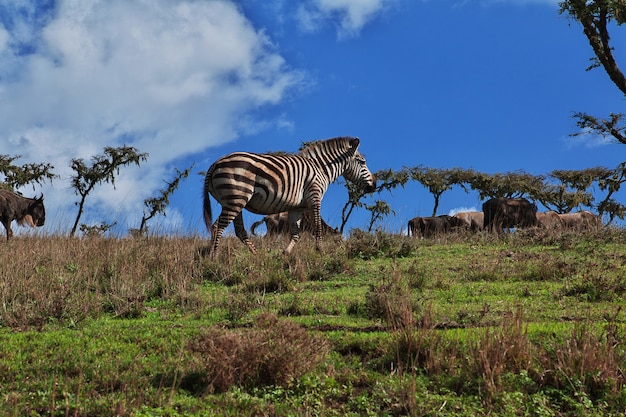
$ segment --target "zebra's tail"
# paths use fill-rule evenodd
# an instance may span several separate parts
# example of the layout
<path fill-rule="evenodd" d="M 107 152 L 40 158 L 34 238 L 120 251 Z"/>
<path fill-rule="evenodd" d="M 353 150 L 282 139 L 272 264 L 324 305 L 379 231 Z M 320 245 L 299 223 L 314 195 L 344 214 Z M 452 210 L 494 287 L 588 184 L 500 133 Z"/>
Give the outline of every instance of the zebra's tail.
<path fill-rule="evenodd" d="M 255 231 L 258 226 L 260 226 L 263 222 L 264 224 L 265 218 L 262 219 L 256 222 L 251 225 L 251 229 L 250 230 L 252 235 L 255 236 L 257 236 L 256 235 Z"/>

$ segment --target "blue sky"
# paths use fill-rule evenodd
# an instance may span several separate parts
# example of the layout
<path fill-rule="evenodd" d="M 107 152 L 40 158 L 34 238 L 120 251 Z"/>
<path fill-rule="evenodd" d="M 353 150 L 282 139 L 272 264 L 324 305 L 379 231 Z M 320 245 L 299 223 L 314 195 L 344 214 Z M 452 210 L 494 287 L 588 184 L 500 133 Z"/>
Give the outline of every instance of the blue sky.
<path fill-rule="evenodd" d="M 347 135 L 359 137 L 371 171 L 421 165 L 436 168 L 462 167 L 489 173 L 523 170 L 533 174 L 546 174 L 555 169 L 580 169 L 598 166 L 613 168 L 624 161 L 624 145 L 606 143 L 597 138 L 570 138 L 577 130 L 572 114 L 581 111 L 600 116 L 623 111 L 624 98 L 602 69 L 585 71 L 593 54 L 579 24 L 558 14 L 558 0 L 308 0 L 174 1 L 17 0 L 0 2 L 0 154 L 22 155 L 18 163 L 51 162 L 60 178 L 34 192 L 45 192 L 48 211 L 48 232 L 69 231 L 76 212 L 70 181 L 70 158 L 89 158 L 108 146 L 132 145 L 151 156 L 141 168 L 122 169 L 115 188 L 101 186 L 89 199 L 85 223 L 117 221 L 121 229 L 138 226 L 144 199 L 154 196 L 175 171 L 195 164 L 194 171 L 173 197 L 166 217 L 153 220 L 153 227 L 176 231 L 206 233 L 201 218 L 202 171 L 221 155 L 237 150 L 254 151 L 297 150 L 301 142 Z M 434 199 L 419 183 L 413 183 L 382 196 L 396 213 L 379 224 L 387 231 L 400 232 L 410 217 L 431 214 Z M 322 215 L 330 225 L 339 225 L 346 194 L 344 187 L 332 185 L 323 202 Z M 477 193 L 454 190 L 443 195 L 439 214 L 481 206 Z M 617 28 L 612 38 L 618 62 L 626 62 L 626 41 Z M 355 213 L 347 228 L 367 226 L 367 212 Z M 248 226 L 259 217 L 249 214 L 244 216 Z"/>

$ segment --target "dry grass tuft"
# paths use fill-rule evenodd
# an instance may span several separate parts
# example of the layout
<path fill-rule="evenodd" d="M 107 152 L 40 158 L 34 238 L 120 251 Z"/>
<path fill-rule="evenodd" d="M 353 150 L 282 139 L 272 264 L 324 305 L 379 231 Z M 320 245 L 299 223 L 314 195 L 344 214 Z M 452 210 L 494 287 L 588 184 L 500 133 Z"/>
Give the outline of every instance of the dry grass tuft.
<path fill-rule="evenodd" d="M 368 318 L 377 318 L 386 320 L 389 325 L 394 329 L 410 329 L 414 327 L 416 323 L 415 314 L 418 309 L 418 305 L 414 302 L 409 279 L 399 270 L 394 268 L 390 271 L 386 270 L 381 270 L 382 282 L 380 285 L 371 285 L 369 290 L 365 296 L 365 309 Z"/>
<path fill-rule="evenodd" d="M 39 327 L 51 322 L 77 323 L 89 317 L 96 317 L 105 312 L 120 317 L 135 317 L 141 315 L 145 308 L 145 302 L 153 299 L 178 301 L 182 306 L 200 277 L 194 255 L 202 244 L 202 240 L 191 238 L 160 238 L 122 239 L 49 237 L 45 238 L 19 238 L 6 243 L 0 252 L 0 325 L 16 328 Z"/>
<path fill-rule="evenodd" d="M 508 374 L 518 374 L 522 372 L 533 372 L 535 353 L 535 347 L 528 338 L 526 325 L 524 325 L 522 308 L 518 308 L 514 313 L 510 313 L 504 319 L 499 329 L 486 328 L 482 336 L 468 342 L 468 360 L 466 364 L 468 374 L 475 380 L 480 382 L 480 389 L 484 398 L 488 401 L 492 401 L 504 389 L 503 377 Z"/>
<path fill-rule="evenodd" d="M 554 348 L 553 354 L 543 358 L 544 365 L 552 371 L 546 374 L 546 384 L 578 396 L 583 394 L 594 400 L 608 396 L 617 396 L 626 386 L 626 374 L 623 365 L 626 359 L 626 354 L 623 349 L 624 335 L 619 333 L 614 323 L 610 323 L 600 335 L 591 329 L 590 324 L 581 324 L 574 329 L 570 337 Z"/>
<path fill-rule="evenodd" d="M 261 314 L 253 328 L 231 330 L 215 327 L 188 343 L 189 350 L 198 357 L 199 365 L 198 373 L 202 375 L 206 393 L 224 392 L 233 386 L 253 387 L 267 385 L 286 385 L 308 372 L 324 358 L 329 351 L 329 344 L 320 337 L 310 335 L 303 327 L 286 320 L 279 320 L 275 315 Z"/>

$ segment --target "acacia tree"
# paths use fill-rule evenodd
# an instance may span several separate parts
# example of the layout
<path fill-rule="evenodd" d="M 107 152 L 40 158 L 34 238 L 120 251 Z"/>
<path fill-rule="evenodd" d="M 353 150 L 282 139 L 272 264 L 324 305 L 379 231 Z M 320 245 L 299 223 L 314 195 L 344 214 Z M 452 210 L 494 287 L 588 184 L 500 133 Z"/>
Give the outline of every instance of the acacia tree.
<path fill-rule="evenodd" d="M 512 198 L 516 198 L 538 194 L 543 187 L 544 177 L 530 174 L 523 171 L 491 174 L 481 173 L 477 173 L 468 180 L 471 189 L 478 191 L 481 199 L 501 197 Z"/>
<path fill-rule="evenodd" d="M 55 168 L 49 163 L 30 163 L 19 166 L 14 164 L 15 160 L 19 159 L 21 155 L 12 156 L 6 155 L 0 155 L 0 173 L 4 178 L 0 185 L 1 188 L 8 189 L 12 191 L 17 188 L 32 183 L 34 189 L 36 184 L 42 185 L 46 180 L 51 181 L 57 176 L 51 171 Z"/>
<path fill-rule="evenodd" d="M 79 158 L 72 159 L 71 163 L 71 167 L 75 174 L 71 176 L 71 182 L 76 194 L 80 196 L 80 200 L 75 203 L 78 207 L 78 213 L 69 236 L 74 236 L 84 210 L 86 198 L 98 184 L 109 183 L 115 187 L 115 177 L 119 172 L 120 167 L 132 164 L 139 166 L 141 162 L 147 160 L 148 153 L 139 153 L 137 149 L 133 147 L 123 146 L 118 148 L 108 147 L 104 147 L 104 154 L 92 157 L 91 165 L 86 164 L 84 160 Z"/>
<path fill-rule="evenodd" d="M 385 216 L 395 213 L 388 205 L 387 203 L 381 200 L 375 202 L 375 204 L 366 206 L 362 200 L 369 194 L 379 194 L 384 191 L 391 191 L 399 186 L 403 187 L 408 181 L 409 175 L 406 170 L 395 172 L 391 169 L 385 169 L 374 173 L 377 180 L 377 185 L 375 191 L 371 193 L 367 193 L 360 187 L 349 181 L 345 181 L 345 185 L 348 191 L 348 199 L 342 210 L 342 221 L 340 227 L 340 233 L 343 233 L 346 224 L 350 216 L 355 208 L 365 207 L 371 214 L 369 228 L 371 229 L 374 222 L 381 219 Z"/>
<path fill-rule="evenodd" d="M 382 200 L 376 200 L 373 205 L 365 205 L 365 207 L 370 213 L 370 220 L 368 226 L 368 232 L 372 231 L 374 225 L 377 221 L 382 219 L 390 214 L 395 214 L 395 211 L 390 207 L 388 203 Z"/>
<path fill-rule="evenodd" d="M 593 198 L 591 194 L 585 191 L 575 190 L 570 190 L 564 183 L 554 184 L 547 183 L 540 192 L 532 195 L 532 198 L 538 201 L 549 210 L 552 210 L 558 213 L 567 213 L 576 207 L 583 205 L 589 205 Z"/>
<path fill-rule="evenodd" d="M 452 189 L 456 185 L 460 185 L 467 192 L 467 188 L 465 184 L 469 183 L 474 173 L 472 170 L 467 170 L 459 168 L 445 169 L 431 168 L 420 165 L 412 168 L 405 168 L 410 174 L 411 179 L 420 182 L 433 195 L 434 201 L 432 216 L 436 216 L 440 200 L 443 193 Z"/>
<path fill-rule="evenodd" d="M 620 69 L 613 53 L 613 48 L 610 43 L 609 26 L 613 21 L 618 27 L 626 22 L 626 2 L 622 0 L 569 0 L 560 2 L 560 14 L 565 14 L 580 23 L 594 53 L 595 57 L 591 59 L 592 63 L 587 69 L 588 70 L 602 66 L 613 83 L 626 95 L 626 78 Z M 589 115 L 583 112 L 578 112 L 573 116 L 578 120 L 576 125 L 585 131 L 589 130 L 604 137 L 611 137 L 620 143 L 626 144 L 626 127 L 623 123 L 623 113 L 610 113 L 609 117 L 604 119 Z M 571 135 L 576 136 L 585 132 Z"/>
<path fill-rule="evenodd" d="M 548 174 L 544 187 L 538 191 L 534 191 L 530 196 L 538 201 L 549 210 L 553 210 L 559 213 L 567 213 L 577 207 L 582 206 L 592 207 L 594 199 L 593 194 L 590 189 L 597 182 L 600 177 L 607 175 L 610 171 L 607 168 L 599 167 L 580 170 L 555 170 Z"/>
<path fill-rule="evenodd" d="M 590 208 L 596 208 L 600 216 L 608 215 L 610 224 L 616 217 L 623 219 L 626 213 L 626 206 L 614 200 L 614 194 L 620 190 L 622 184 L 626 182 L 626 163 L 621 163 L 617 168 L 611 169 L 604 167 L 597 167 L 580 170 L 555 170 L 548 175 L 559 182 L 552 187 L 561 189 L 566 198 L 556 195 L 550 196 L 549 201 L 556 206 L 555 210 L 563 213 L 568 212 L 579 206 L 586 206 Z M 601 191 L 607 192 L 604 198 L 597 202 L 593 192 L 593 187 L 597 187 Z"/>
<path fill-rule="evenodd" d="M 166 188 L 159 190 L 157 197 L 152 197 L 144 200 L 144 204 L 148 210 L 146 213 L 145 209 L 140 225 L 140 228 L 136 230 L 131 230 L 131 232 L 135 232 L 139 235 L 143 235 L 147 230 L 147 222 L 161 212 L 165 217 L 165 210 L 169 204 L 169 198 L 178 188 L 180 181 L 187 178 L 190 172 L 196 164 L 192 164 L 192 166 L 183 171 L 176 170 L 176 174 L 173 180 L 169 182 L 166 181 Z"/>
<path fill-rule="evenodd" d="M 616 201 L 613 197 L 614 194 L 620 190 L 622 184 L 626 183 L 626 162 L 622 162 L 613 170 L 608 171 L 606 175 L 598 177 L 598 185 L 600 190 L 608 192 L 604 199 L 597 204 L 597 208 L 600 215 L 608 214 L 609 218 L 608 223 L 609 224 L 617 217 L 623 220 L 626 214 L 626 206 Z"/>

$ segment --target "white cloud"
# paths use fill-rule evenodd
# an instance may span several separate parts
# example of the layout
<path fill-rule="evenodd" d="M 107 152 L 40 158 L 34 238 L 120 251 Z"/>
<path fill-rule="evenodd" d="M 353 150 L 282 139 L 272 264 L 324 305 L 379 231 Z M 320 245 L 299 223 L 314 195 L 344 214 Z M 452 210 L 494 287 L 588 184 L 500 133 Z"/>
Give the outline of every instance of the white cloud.
<path fill-rule="evenodd" d="M 46 195 L 47 204 L 63 206 L 76 200 L 67 181 L 72 172 L 68 166 L 72 158 L 88 158 L 101 153 L 105 146 L 130 145 L 150 154 L 148 161 L 139 169 L 124 169 L 114 194 L 106 187 L 94 197 L 108 210 L 139 208 L 143 200 L 160 187 L 173 161 L 234 139 L 243 132 L 237 121 L 245 119 L 247 131 L 254 130 L 254 125 L 264 126 L 253 115 L 261 106 L 277 104 L 303 81 L 303 74 L 289 67 L 264 33 L 255 29 L 233 2 L 224 0 L 203 1 L 163 0 L 61 0 L 45 19 L 32 16 L 39 0 L 22 1 L 21 7 L 31 13 L 14 13 L 11 27 L 0 31 L 0 72 L 13 77 L 0 77 L 0 147 L 2 153 L 23 155 L 19 162 L 48 162 L 54 165 L 63 185 L 55 184 L 53 197 Z"/>
<path fill-rule="evenodd" d="M 616 139 L 610 136 L 606 136 L 600 135 L 596 133 L 589 129 L 583 129 L 575 136 L 569 136 L 562 139 L 565 143 L 568 149 L 583 146 L 587 148 L 595 148 L 613 144 L 618 143 Z"/>
<path fill-rule="evenodd" d="M 337 31 L 339 39 L 343 39 L 358 36 L 363 27 L 385 11 L 389 5 L 394 0 L 312 0 L 299 6 L 296 15 L 302 29 L 306 31 L 313 32 L 317 31 L 329 21 L 335 22 L 338 26 Z"/>

